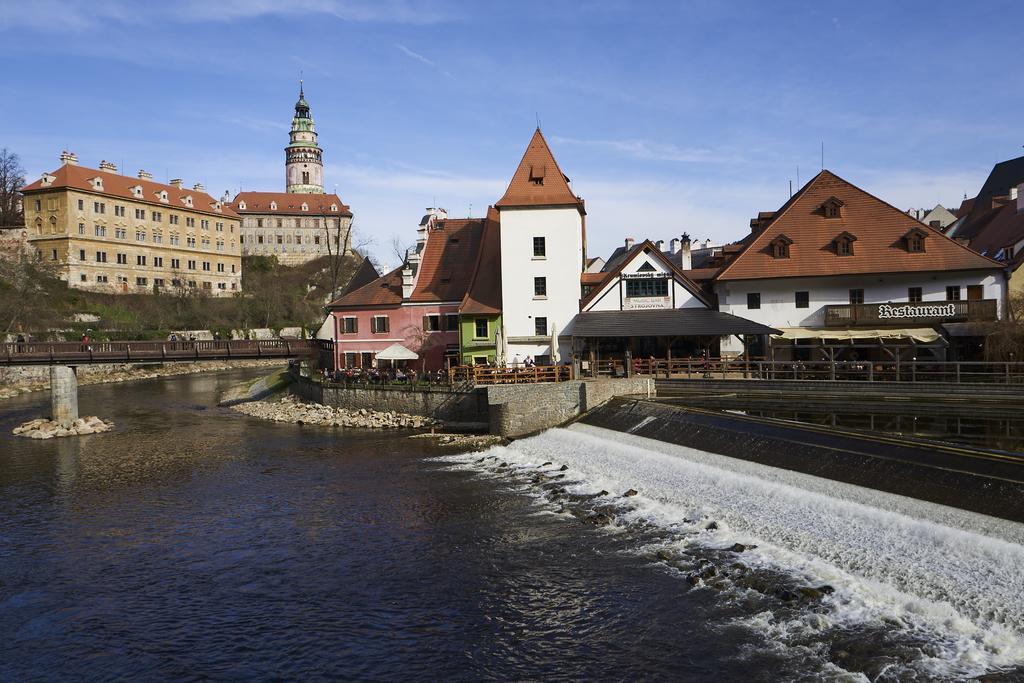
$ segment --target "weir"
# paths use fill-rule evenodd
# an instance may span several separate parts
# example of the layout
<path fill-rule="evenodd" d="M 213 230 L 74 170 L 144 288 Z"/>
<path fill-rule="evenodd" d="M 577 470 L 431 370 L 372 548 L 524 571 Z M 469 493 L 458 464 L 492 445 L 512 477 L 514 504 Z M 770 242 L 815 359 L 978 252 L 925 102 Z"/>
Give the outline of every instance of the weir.
<path fill-rule="evenodd" d="M 616 398 L 582 416 L 578 422 L 683 446 L 923 500 L 1024 523 L 1024 457 L 1015 454 L 902 437 L 854 431 L 670 405 L 642 399 Z"/>

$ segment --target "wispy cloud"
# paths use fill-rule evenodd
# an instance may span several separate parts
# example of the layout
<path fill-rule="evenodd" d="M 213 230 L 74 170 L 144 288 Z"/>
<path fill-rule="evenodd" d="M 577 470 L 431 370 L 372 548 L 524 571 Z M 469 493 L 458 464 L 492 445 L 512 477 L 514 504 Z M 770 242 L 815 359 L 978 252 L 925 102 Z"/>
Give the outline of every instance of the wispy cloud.
<path fill-rule="evenodd" d="M 395 47 L 409 57 L 438 70 L 447 77 L 454 78 L 451 73 L 441 68 L 432 60 L 419 53 L 415 52 L 404 45 L 396 42 Z"/>
<path fill-rule="evenodd" d="M 430 3 L 421 0 L 291 0 L 287 3 L 276 0 L 183 0 L 177 3 L 141 4 L 134 0 L 93 0 L 89 2 L 74 0 L 34 0 L 0 12 L 0 28 L 21 27 L 54 33 L 83 31 L 112 23 L 133 24 L 227 22 L 266 16 L 296 16 L 329 15 L 344 21 L 413 24 L 430 24 L 453 20 L 457 15 L 444 4 Z"/>
<path fill-rule="evenodd" d="M 610 140 L 606 139 L 583 139 L 553 136 L 552 143 L 604 149 L 621 155 L 636 159 L 702 163 L 739 163 L 743 161 L 742 157 L 733 150 L 721 149 L 682 147 L 669 143 L 656 142 L 639 139 Z"/>

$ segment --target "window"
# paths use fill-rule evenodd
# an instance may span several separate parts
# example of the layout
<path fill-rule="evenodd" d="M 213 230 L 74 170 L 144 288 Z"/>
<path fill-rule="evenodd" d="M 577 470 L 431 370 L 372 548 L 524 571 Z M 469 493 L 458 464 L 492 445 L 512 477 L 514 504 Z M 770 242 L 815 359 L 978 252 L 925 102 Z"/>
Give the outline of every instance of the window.
<path fill-rule="evenodd" d="M 162 213 L 160 212 L 155 211 L 151 212 L 151 220 L 154 222 L 161 222 L 162 220 Z"/>
<path fill-rule="evenodd" d="M 668 280 L 665 278 L 656 278 L 654 279 L 630 279 L 626 280 L 626 298 L 641 297 L 668 297 Z"/>
<path fill-rule="evenodd" d="M 94 225 L 94 232 L 95 236 L 101 237 L 105 237 L 106 233 L 105 226 L 98 225 Z"/>
<path fill-rule="evenodd" d="M 961 298 L 961 287 L 957 285 L 958 286 L 948 286 L 945 288 L 947 301 L 959 301 Z"/>
<path fill-rule="evenodd" d="M 169 217 L 169 224 L 175 225 L 179 224 L 179 217 L 178 215 L 170 214 Z"/>
<path fill-rule="evenodd" d="M 445 331 L 458 331 L 459 323 L 459 318 L 458 314 L 445 314 Z"/>
<path fill-rule="evenodd" d="M 225 271 L 225 264 L 221 263 L 217 263 L 217 272 L 222 273 L 226 272 Z"/>
<path fill-rule="evenodd" d="M 117 280 L 118 284 L 127 284 L 127 277 L 119 275 L 118 277 L 117 275 Z"/>
<path fill-rule="evenodd" d="M 233 263 L 231 266 L 231 273 L 235 273 L 236 271 L 236 267 Z"/>
<path fill-rule="evenodd" d="M 371 333 L 385 333 L 389 332 L 389 320 L 388 316 L 373 316 L 371 319 Z"/>
<path fill-rule="evenodd" d="M 441 327 L 440 315 L 430 315 L 428 316 L 423 316 L 423 330 L 429 332 L 440 331 Z"/>
<path fill-rule="evenodd" d="M 77 207 L 79 211 L 83 211 L 84 209 L 84 200 L 82 199 L 78 199 L 77 202 Z"/>
<path fill-rule="evenodd" d="M 146 264 L 146 256 L 144 255 L 137 255 L 137 266 L 145 266 Z"/>
<path fill-rule="evenodd" d="M 546 257 L 546 237 L 533 237 L 533 253 L 534 257 L 541 258 Z"/>
<path fill-rule="evenodd" d="M 52 260 L 57 260 L 58 258 L 58 254 L 57 249 L 52 249 Z"/>
<path fill-rule="evenodd" d="M 187 263 L 187 268 L 190 270 L 195 270 L 196 268 L 196 261 L 194 260 L 188 260 Z"/>
<path fill-rule="evenodd" d="M 181 269 L 180 268 L 180 259 L 175 258 L 171 258 L 171 268 L 175 270 Z"/>
<path fill-rule="evenodd" d="M 136 231 L 135 237 L 137 242 L 138 241 L 145 241 L 146 237 L 146 233 L 143 231 Z"/>
<path fill-rule="evenodd" d="M 155 231 L 154 231 L 152 235 L 152 241 L 157 244 L 162 243 L 162 233 Z"/>
<path fill-rule="evenodd" d="M 206 261 L 202 262 L 202 270 L 205 271 L 210 271 L 211 267 L 210 266 L 210 262 L 204 262 Z"/>
<path fill-rule="evenodd" d="M 219 290 L 226 290 L 227 286 L 226 287 L 226 283 L 220 282 L 216 285 Z"/>
<path fill-rule="evenodd" d="M 107 262 L 107 253 L 103 251 L 96 251 L 96 262 L 104 263 Z"/>
<path fill-rule="evenodd" d="M 125 217 L 125 207 L 121 205 L 114 205 L 114 215 L 118 217 Z"/>
<path fill-rule="evenodd" d="M 135 212 L 135 218 L 138 220 L 144 220 L 145 218 L 145 211 L 144 209 L 140 209 L 136 208 L 134 214 Z"/>
<path fill-rule="evenodd" d="M 41 211 L 41 200 L 37 199 L 35 201 L 35 210 L 37 211 Z"/>
<path fill-rule="evenodd" d="M 80 249 L 79 252 L 79 260 L 81 261 L 85 261 L 86 259 L 86 253 L 84 249 Z"/>
<path fill-rule="evenodd" d="M 212 288 L 212 282 L 208 281 L 204 281 L 202 284 L 202 288 L 206 290 L 211 290 Z"/>
<path fill-rule="evenodd" d="M 147 278 L 145 277 L 136 277 L 136 285 L 139 286 L 146 286 L 147 284 Z"/>
<path fill-rule="evenodd" d="M 909 238 L 908 245 L 908 250 L 913 253 L 924 252 L 923 238 L 918 235 L 914 235 Z"/>
<path fill-rule="evenodd" d="M 302 174 L 302 183 L 305 184 L 309 184 L 309 172 L 307 171 L 303 171 Z"/>
<path fill-rule="evenodd" d="M 106 275 L 97 275 L 96 278 L 96 282 L 99 283 L 107 283 L 108 281 L 108 276 Z"/>
<path fill-rule="evenodd" d="M 163 257 L 154 257 L 153 260 L 153 266 L 156 267 L 163 267 Z"/>
<path fill-rule="evenodd" d="M 157 288 L 161 288 L 165 286 L 165 280 L 161 278 L 154 278 L 153 283 L 154 287 Z"/>
<path fill-rule="evenodd" d="M 760 293 L 747 293 L 747 308 L 751 310 L 760 309 L 761 305 L 761 300 Z"/>
<path fill-rule="evenodd" d="M 94 213 L 97 213 L 101 214 L 105 213 L 105 204 L 101 202 L 94 202 Z"/>
<path fill-rule="evenodd" d="M 85 273 L 81 273 L 83 274 L 80 274 L 80 281 L 83 282 L 87 282 L 87 276 Z"/>
<path fill-rule="evenodd" d="M 116 253 L 116 263 L 122 265 L 127 265 L 127 255 L 123 253 Z"/>
<path fill-rule="evenodd" d="M 195 248 L 196 246 L 196 238 L 193 236 L 187 236 L 186 240 L 186 244 L 188 247 Z"/>
<path fill-rule="evenodd" d="M 923 295 L 921 287 L 909 287 L 908 290 L 908 302 L 919 302 L 923 301 Z"/>
<path fill-rule="evenodd" d="M 209 228 L 209 220 L 205 219 L 201 219 L 200 224 L 201 229 L 206 230 L 210 229 Z"/>
<path fill-rule="evenodd" d="M 790 254 L 790 245 L 794 242 L 785 235 L 778 235 L 772 240 L 770 244 L 772 252 L 772 256 L 777 259 L 782 258 L 789 258 Z"/>
<path fill-rule="evenodd" d="M 547 293 L 546 284 L 546 277 L 534 277 L 534 297 L 546 297 Z"/>
<path fill-rule="evenodd" d="M 353 334 L 358 332 L 358 319 L 355 317 L 344 317 L 343 320 L 343 332 L 346 334 Z"/>
<path fill-rule="evenodd" d="M 78 226 L 78 234 L 80 235 L 84 235 L 85 233 L 85 224 L 83 223 L 79 223 Z"/>
<path fill-rule="evenodd" d="M 982 285 L 967 285 L 967 300 L 971 301 L 974 300 L 982 300 L 984 297 L 984 291 Z"/>
<path fill-rule="evenodd" d="M 485 339 L 489 337 L 489 329 L 488 320 L 485 318 L 477 318 L 474 322 L 474 338 L 481 339 Z"/>
<path fill-rule="evenodd" d="M 115 238 L 120 239 L 126 239 L 127 232 L 125 228 L 115 227 Z"/>
<path fill-rule="evenodd" d="M 195 218 L 191 217 L 186 217 L 186 227 L 195 227 Z"/>
<path fill-rule="evenodd" d="M 809 308 L 809 291 L 796 291 L 795 294 L 795 308 Z"/>
<path fill-rule="evenodd" d="M 849 303 L 852 305 L 863 304 L 865 300 L 864 291 L 863 289 L 850 289 L 849 292 Z"/>
<path fill-rule="evenodd" d="M 548 334 L 547 317 L 535 317 L 535 336 L 547 336 Z"/>

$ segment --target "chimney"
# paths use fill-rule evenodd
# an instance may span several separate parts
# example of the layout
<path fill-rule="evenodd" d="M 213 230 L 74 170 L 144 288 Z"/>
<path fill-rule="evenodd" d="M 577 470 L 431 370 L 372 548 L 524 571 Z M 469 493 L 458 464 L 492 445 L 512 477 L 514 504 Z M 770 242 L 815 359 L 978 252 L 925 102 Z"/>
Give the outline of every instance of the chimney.
<path fill-rule="evenodd" d="M 633 248 L 635 243 L 635 242 L 634 238 L 630 237 L 626 237 L 628 238 L 625 238 L 625 248 L 628 250 Z"/>
<path fill-rule="evenodd" d="M 674 255 L 679 252 L 680 247 L 681 243 L 680 239 L 674 237 L 670 242 L 670 253 Z"/>
<path fill-rule="evenodd" d="M 685 231 L 682 235 L 680 240 L 681 246 L 680 269 L 685 271 L 692 269 L 691 246 L 691 241 L 689 235 Z"/>
<path fill-rule="evenodd" d="M 664 250 L 663 248 L 664 242 L 663 240 L 659 240 L 654 243 L 656 247 L 659 252 L 663 252 Z"/>
<path fill-rule="evenodd" d="M 100 170 L 108 173 L 117 174 L 117 167 L 114 163 L 102 160 L 99 165 Z"/>
<path fill-rule="evenodd" d="M 205 192 L 205 188 L 203 184 L 201 183 L 195 183 L 193 186 L 193 190 L 197 192 Z"/>
<path fill-rule="evenodd" d="M 1024 213 L 1024 183 L 1021 183 L 1017 188 L 1017 213 Z"/>
<path fill-rule="evenodd" d="M 183 180 L 179 178 L 169 180 L 169 184 L 180 190 L 183 188 Z"/>
<path fill-rule="evenodd" d="M 137 175 L 138 179 L 146 180 L 151 181 L 153 177 L 152 174 L 140 168 Z"/>
<path fill-rule="evenodd" d="M 76 153 L 63 150 L 60 156 L 60 160 L 62 164 L 74 165 L 78 165 L 78 159 Z"/>
<path fill-rule="evenodd" d="M 229 193 L 226 189 L 222 196 L 220 201 L 224 204 L 229 204 L 231 199 L 231 197 Z"/>

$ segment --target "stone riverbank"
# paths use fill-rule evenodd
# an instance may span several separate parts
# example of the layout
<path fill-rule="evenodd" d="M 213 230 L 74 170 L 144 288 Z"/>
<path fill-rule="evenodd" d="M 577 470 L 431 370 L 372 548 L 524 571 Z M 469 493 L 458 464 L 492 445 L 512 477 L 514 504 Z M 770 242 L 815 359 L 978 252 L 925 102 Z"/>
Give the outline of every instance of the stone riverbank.
<path fill-rule="evenodd" d="M 258 418 L 279 422 L 374 429 L 413 429 L 430 427 L 440 423 L 429 417 L 407 415 L 393 411 L 349 410 L 300 401 L 292 396 L 287 396 L 279 401 L 253 401 L 232 406 L 232 410 Z"/>
<path fill-rule="evenodd" d="M 79 386 L 95 384 L 117 383 L 137 380 L 247 368 L 281 366 L 285 362 L 279 358 L 265 360 L 213 361 L 202 361 L 191 363 L 169 363 L 165 365 L 139 364 L 119 364 L 85 365 L 78 367 L 77 374 Z M 44 391 L 49 389 L 49 366 L 38 366 L 21 368 L 4 368 L 0 374 L 0 400 L 35 391 Z"/>
<path fill-rule="evenodd" d="M 63 423 L 43 418 L 32 420 L 21 425 L 13 430 L 13 434 L 27 438 L 42 439 L 47 439 L 59 437 L 76 436 L 107 432 L 113 428 L 113 422 L 105 421 L 95 416 L 80 418 L 68 423 Z"/>

